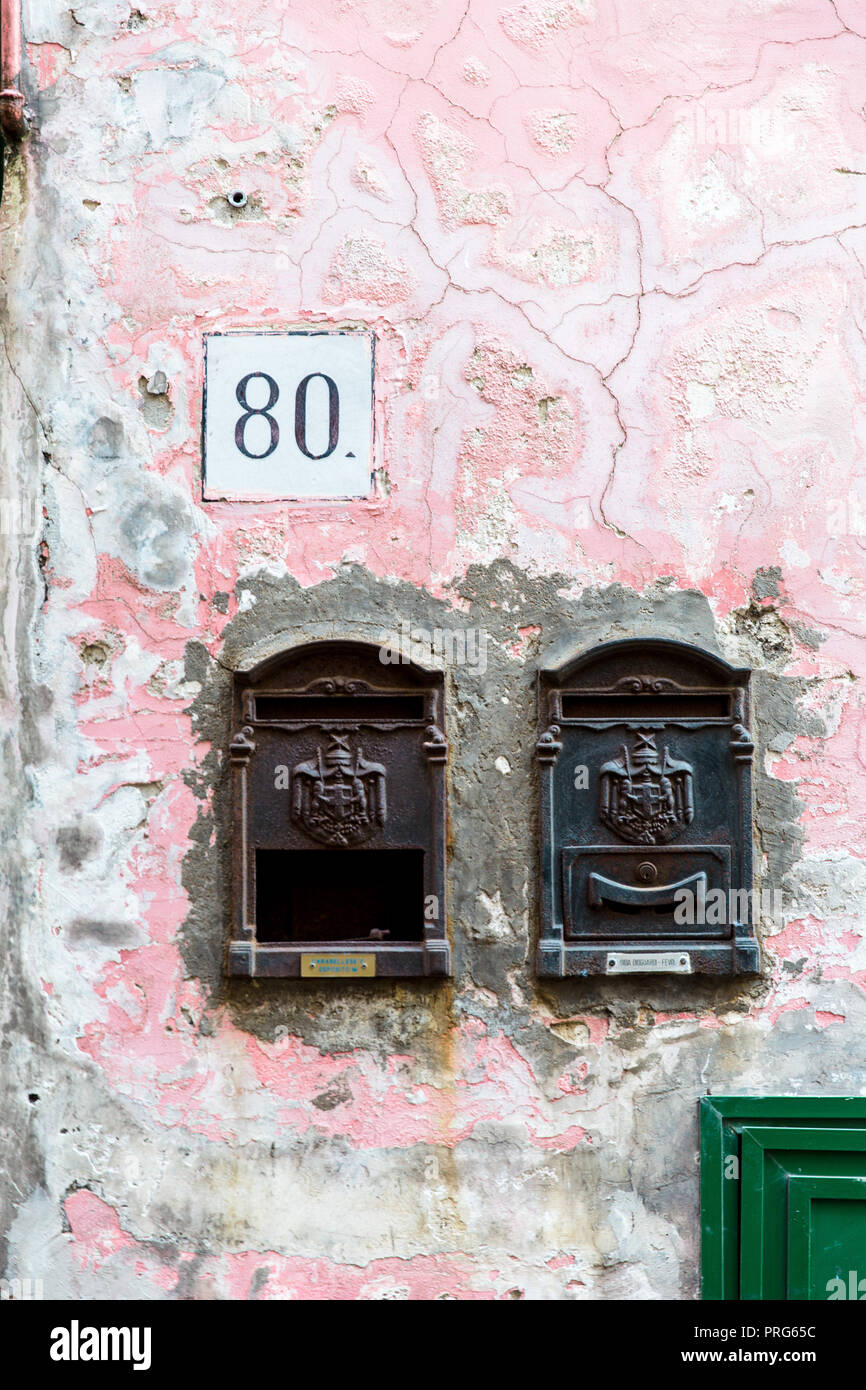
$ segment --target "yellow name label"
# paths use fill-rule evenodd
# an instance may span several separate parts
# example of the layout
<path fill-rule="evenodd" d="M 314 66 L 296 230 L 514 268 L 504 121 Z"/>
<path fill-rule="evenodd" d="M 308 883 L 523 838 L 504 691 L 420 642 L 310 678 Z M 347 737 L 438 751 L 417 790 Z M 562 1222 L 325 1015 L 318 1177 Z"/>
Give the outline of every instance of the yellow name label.
<path fill-rule="evenodd" d="M 342 977 L 367 978 L 376 977 L 376 954 L 368 953 L 357 954 L 331 952 L 319 954 L 301 954 L 301 976 L 307 978 Z"/>

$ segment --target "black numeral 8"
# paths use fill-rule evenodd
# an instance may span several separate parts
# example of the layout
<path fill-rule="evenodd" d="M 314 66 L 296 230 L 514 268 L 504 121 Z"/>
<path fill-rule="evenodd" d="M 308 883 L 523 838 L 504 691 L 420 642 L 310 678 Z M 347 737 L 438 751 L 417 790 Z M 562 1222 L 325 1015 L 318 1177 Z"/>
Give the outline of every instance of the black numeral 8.
<path fill-rule="evenodd" d="M 279 400 L 279 388 L 275 380 L 265 372 L 251 372 L 241 379 L 236 388 L 236 399 L 245 412 L 238 420 L 235 427 L 235 443 L 239 451 L 248 458 L 261 460 L 273 453 L 279 442 L 279 424 L 269 413 Z M 259 415 L 267 420 L 270 428 L 270 443 L 263 453 L 255 454 L 248 450 L 245 443 L 245 432 L 248 421 L 255 415 Z M 269 387 L 269 399 L 263 407 L 250 406 L 246 398 L 248 383 L 257 378 L 266 381 Z"/>

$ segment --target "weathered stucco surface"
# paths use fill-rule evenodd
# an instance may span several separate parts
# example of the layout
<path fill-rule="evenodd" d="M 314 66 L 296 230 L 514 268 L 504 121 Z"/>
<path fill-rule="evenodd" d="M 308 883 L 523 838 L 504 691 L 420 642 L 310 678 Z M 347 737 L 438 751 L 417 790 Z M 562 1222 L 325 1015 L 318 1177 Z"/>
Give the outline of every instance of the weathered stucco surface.
<path fill-rule="evenodd" d="M 866 1055 L 866 722 L 863 711 L 866 502 L 866 11 L 858 0 L 439 0 L 321 0 L 316 4 L 25 0 L 26 87 L 35 133 L 8 161 L 2 211 L 2 824 L 4 1261 L 7 1277 L 40 1278 L 51 1297 L 692 1298 L 698 1269 L 696 1098 L 707 1091 L 862 1093 Z M 229 673 L 256 651 L 332 634 L 377 640 L 402 624 L 486 631 L 487 668 L 448 667 L 451 982 L 228 984 L 221 971 L 228 912 L 226 766 Z M 589 644 L 632 634 L 678 636 L 755 668 L 758 885 L 782 892 L 783 918 L 763 924 L 764 975 L 747 983 L 646 979 L 540 983 L 535 977 L 534 671 Z M 359 503 L 202 505 L 199 482 L 203 331 L 312 324 L 371 326 L 377 334 L 377 500 Z"/>

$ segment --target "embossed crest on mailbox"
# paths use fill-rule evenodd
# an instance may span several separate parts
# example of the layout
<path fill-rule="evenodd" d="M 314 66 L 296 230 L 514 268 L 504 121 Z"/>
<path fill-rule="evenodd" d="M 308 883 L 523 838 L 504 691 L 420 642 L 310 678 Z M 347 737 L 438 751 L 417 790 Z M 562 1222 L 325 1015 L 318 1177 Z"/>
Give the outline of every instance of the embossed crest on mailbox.
<path fill-rule="evenodd" d="M 749 732 L 749 670 L 734 668 L 712 654 L 676 641 L 634 639 L 607 643 L 557 669 L 539 672 L 539 763 L 541 806 L 541 925 L 537 971 L 546 976 L 660 972 L 726 974 L 756 973 L 760 959 L 753 929 L 751 743 Z"/>
<path fill-rule="evenodd" d="M 229 948 L 229 973 L 242 976 L 446 976 L 450 970 L 445 911 L 445 787 L 444 684 L 442 675 L 411 664 L 382 664 L 376 646 L 347 641 L 313 643 L 277 656 L 235 679 L 234 734 L 230 750 L 233 780 L 234 929 Z"/>

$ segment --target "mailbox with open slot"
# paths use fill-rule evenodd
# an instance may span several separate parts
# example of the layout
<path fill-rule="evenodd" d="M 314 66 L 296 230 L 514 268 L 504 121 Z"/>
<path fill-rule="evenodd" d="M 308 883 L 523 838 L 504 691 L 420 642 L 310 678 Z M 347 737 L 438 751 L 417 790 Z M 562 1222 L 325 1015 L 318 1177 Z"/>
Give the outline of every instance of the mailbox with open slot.
<path fill-rule="evenodd" d="M 539 761 L 541 809 L 541 923 L 537 971 L 544 976 L 639 973 L 745 974 L 759 971 L 759 955 L 753 927 L 751 759 L 754 747 L 749 735 L 749 670 L 734 668 L 710 653 L 677 641 L 635 639 L 610 642 L 539 676 Z"/>
<path fill-rule="evenodd" d="M 235 678 L 234 735 L 230 749 L 233 777 L 234 930 L 229 947 L 229 974 L 241 976 L 371 977 L 447 976 L 450 972 L 445 913 L 445 785 L 444 686 L 442 674 L 411 664 L 381 664 L 378 647 L 355 641 L 315 642 L 277 655 Z"/>

